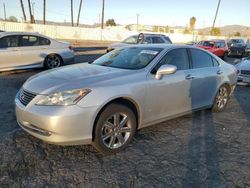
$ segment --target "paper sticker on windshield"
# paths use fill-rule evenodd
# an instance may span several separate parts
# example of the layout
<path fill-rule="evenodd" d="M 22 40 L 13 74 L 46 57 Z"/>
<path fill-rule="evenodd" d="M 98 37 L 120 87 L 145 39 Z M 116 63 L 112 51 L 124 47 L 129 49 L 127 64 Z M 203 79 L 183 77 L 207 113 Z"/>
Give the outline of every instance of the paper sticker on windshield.
<path fill-rule="evenodd" d="M 139 53 L 143 54 L 156 55 L 159 53 L 157 51 L 149 50 L 143 50 Z"/>

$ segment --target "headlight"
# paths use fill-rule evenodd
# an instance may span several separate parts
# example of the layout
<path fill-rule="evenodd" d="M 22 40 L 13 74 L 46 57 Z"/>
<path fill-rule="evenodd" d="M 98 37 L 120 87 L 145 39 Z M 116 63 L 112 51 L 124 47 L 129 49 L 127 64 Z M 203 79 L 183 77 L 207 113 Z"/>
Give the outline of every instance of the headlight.
<path fill-rule="evenodd" d="M 36 103 L 36 105 L 46 105 L 50 106 L 57 105 L 65 105 L 63 106 L 73 105 L 77 103 L 78 102 L 89 93 L 92 91 L 89 89 L 78 89 L 76 90 L 72 90 L 55 93 L 53 93 L 47 96 L 45 96 Z"/>

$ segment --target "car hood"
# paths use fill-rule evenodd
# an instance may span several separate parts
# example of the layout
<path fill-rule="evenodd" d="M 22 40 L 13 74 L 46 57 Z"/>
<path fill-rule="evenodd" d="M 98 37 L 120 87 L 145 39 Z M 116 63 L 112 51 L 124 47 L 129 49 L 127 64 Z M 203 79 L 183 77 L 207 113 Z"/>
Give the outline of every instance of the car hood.
<path fill-rule="evenodd" d="M 250 70 L 250 60 L 246 59 L 236 65 L 236 68 L 239 70 Z"/>
<path fill-rule="evenodd" d="M 207 50 L 211 50 L 212 48 L 213 47 L 201 46 L 197 46 L 200 48 Z"/>
<path fill-rule="evenodd" d="M 86 64 L 68 66 L 64 67 L 58 68 L 40 73 L 31 77 L 27 80 L 23 86 L 24 90 L 26 90 L 38 94 L 48 94 L 61 91 L 92 87 L 93 85 L 98 84 L 116 78 L 116 77 L 127 76 L 136 72 L 135 70 L 129 70 L 114 68 L 95 65 L 88 64 L 84 63 Z"/>

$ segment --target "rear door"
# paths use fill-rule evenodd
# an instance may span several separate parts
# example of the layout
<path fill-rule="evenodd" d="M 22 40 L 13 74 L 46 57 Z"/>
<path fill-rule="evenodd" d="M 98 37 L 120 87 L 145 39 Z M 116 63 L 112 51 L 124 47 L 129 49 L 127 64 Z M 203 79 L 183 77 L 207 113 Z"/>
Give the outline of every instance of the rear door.
<path fill-rule="evenodd" d="M 22 54 L 20 58 L 20 63 L 24 65 L 40 66 L 42 65 L 44 60 L 47 55 L 47 51 L 49 47 L 50 42 L 48 39 L 41 37 L 33 35 L 21 35 L 20 38 L 20 42 L 22 47 L 20 49 L 21 54 Z"/>
<path fill-rule="evenodd" d="M 213 102 L 213 98 L 217 90 L 217 85 L 222 82 L 221 81 L 221 76 L 222 74 L 218 61 L 215 59 L 209 54 L 201 50 L 197 49 L 189 49 L 190 54 L 192 61 L 192 68 L 191 70 L 192 80 L 190 88 L 190 96 L 192 103 L 192 109 L 196 109 L 203 108 L 203 107 L 211 105 Z"/>
<path fill-rule="evenodd" d="M 19 39 L 18 35 L 9 35 L 1 38 L 0 39 L 0 69 L 5 69 L 13 67 L 13 68 L 19 66 L 20 49 L 19 46 Z"/>

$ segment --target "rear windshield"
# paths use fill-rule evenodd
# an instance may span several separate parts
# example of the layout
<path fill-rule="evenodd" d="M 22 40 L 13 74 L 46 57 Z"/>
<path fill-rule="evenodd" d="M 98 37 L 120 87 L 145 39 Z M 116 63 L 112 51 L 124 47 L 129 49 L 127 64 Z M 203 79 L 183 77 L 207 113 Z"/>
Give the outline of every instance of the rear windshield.
<path fill-rule="evenodd" d="M 159 48 L 141 47 L 131 47 L 127 48 L 114 50 L 107 54 L 101 57 L 93 62 L 94 65 L 106 66 L 111 67 L 125 69 L 131 69 L 135 70 L 143 68 L 147 66 L 163 49 Z"/>

